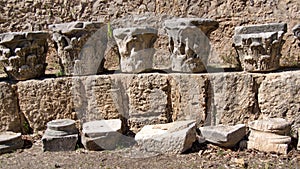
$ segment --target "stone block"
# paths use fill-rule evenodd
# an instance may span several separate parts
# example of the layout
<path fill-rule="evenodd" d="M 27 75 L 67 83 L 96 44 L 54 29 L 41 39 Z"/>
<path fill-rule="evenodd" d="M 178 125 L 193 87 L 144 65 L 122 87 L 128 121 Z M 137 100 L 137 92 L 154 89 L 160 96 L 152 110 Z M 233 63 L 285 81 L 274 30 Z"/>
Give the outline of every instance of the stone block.
<path fill-rule="evenodd" d="M 153 47 L 155 41 L 156 41 L 158 32 L 156 29 L 147 27 L 135 27 L 133 28 L 122 28 L 114 29 L 113 34 L 118 45 L 119 51 L 121 57 L 120 61 L 121 71 L 124 72 L 132 72 L 137 73 L 153 69 L 153 57 L 155 50 Z"/>
<path fill-rule="evenodd" d="M 57 120 L 53 120 L 47 123 L 47 129 L 44 134 L 42 138 L 43 147 L 43 151 L 71 151 L 75 150 L 78 139 L 78 131 L 76 128 L 75 121 L 70 119 L 59 119 Z"/>
<path fill-rule="evenodd" d="M 12 85 L 6 82 L 0 82 L 0 114 L 1 118 L 0 123 L 0 131 L 9 131 L 20 132 L 22 128 L 21 120 L 18 107 L 18 101 L 16 92 L 14 88 Z"/>
<path fill-rule="evenodd" d="M 57 53 L 59 57 L 59 62 L 62 70 L 64 74 L 69 75 L 85 75 L 96 74 L 102 69 L 101 62 L 104 62 L 104 53 L 106 48 L 107 38 L 107 27 L 103 23 L 99 22 L 85 22 L 78 21 L 72 22 L 59 24 L 49 25 L 49 29 L 53 31 L 53 35 L 52 38 L 55 43 L 57 47 Z"/>
<path fill-rule="evenodd" d="M 210 142 L 222 147 L 231 148 L 235 146 L 246 134 L 246 125 L 242 124 L 237 124 L 239 125 L 232 126 L 224 125 L 210 126 L 200 127 L 199 129 L 201 133 L 201 136 L 205 138 L 206 141 Z"/>
<path fill-rule="evenodd" d="M 210 33 L 218 28 L 218 22 L 210 19 L 198 18 L 180 18 L 178 19 L 174 19 L 166 20 L 164 24 L 165 29 L 169 37 L 169 49 L 171 52 L 171 60 L 172 64 L 171 69 L 177 72 L 202 72 L 206 70 L 207 62 L 210 51 L 210 44 L 209 39 Z"/>
<path fill-rule="evenodd" d="M 261 83 L 258 90 L 258 101 L 259 107 L 261 111 L 262 117 L 266 116 L 272 118 L 278 117 L 279 118 L 283 118 L 292 123 L 291 129 L 291 133 L 293 138 L 297 138 L 298 134 L 298 129 L 300 126 L 300 116 L 299 112 L 300 108 L 300 97 L 296 97 L 300 95 L 300 71 L 286 71 L 288 72 L 274 73 L 265 75 L 264 79 Z"/>
<path fill-rule="evenodd" d="M 264 71 L 270 71 L 275 70 L 279 68 L 279 60 L 281 56 L 281 50 L 284 43 L 283 36 L 287 31 L 287 23 L 269 23 L 271 24 L 253 25 L 236 27 L 235 29 L 234 42 L 234 46 L 238 56 L 241 63 L 242 68 L 246 71 L 252 72 L 259 71 L 259 72 Z"/>
<path fill-rule="evenodd" d="M 14 151 L 23 147 L 24 141 L 22 140 L 21 133 L 16 133 L 8 131 L 4 132 L 0 132 L 0 154 L 5 153 L 6 153 Z"/>
<path fill-rule="evenodd" d="M 189 149 L 196 140 L 196 125 L 195 121 L 177 121 L 175 122 L 166 124 L 148 125 L 143 127 L 140 132 L 136 133 L 135 139 L 139 147 L 147 152 L 152 152 L 162 154 L 166 153 L 169 154 L 175 154 L 182 153 Z"/>
<path fill-rule="evenodd" d="M 87 122 L 83 124 L 82 137 L 81 136 L 82 142 L 82 143 L 86 149 L 91 150 L 112 150 L 117 148 L 122 145 L 122 141 L 126 141 L 122 139 L 122 121 L 119 119 L 112 119 L 110 120 L 103 120 L 93 121 Z"/>
<path fill-rule="evenodd" d="M 62 119 L 64 118 L 77 119 L 76 114 L 74 111 L 73 99 L 72 90 L 72 79 L 67 77 L 63 78 L 51 78 L 43 80 L 30 80 L 22 82 L 17 83 L 17 88 L 20 111 L 24 115 L 28 122 L 30 127 L 32 128 L 34 132 L 46 130 L 46 123 L 54 119 Z"/>
<path fill-rule="evenodd" d="M 254 122 L 249 123 L 249 128 L 252 129 L 260 131 L 273 133 L 282 135 L 286 135 L 290 134 L 290 129 L 291 123 L 285 120 L 286 119 L 278 118 L 268 118 L 266 119 L 258 120 L 252 121 Z"/>
<path fill-rule="evenodd" d="M 172 121 L 183 120 L 196 120 L 198 124 L 205 121 L 206 117 L 207 107 L 208 106 L 206 102 L 208 96 L 207 93 L 208 81 L 207 77 L 203 75 L 191 74 L 170 74 L 168 77 L 170 82 L 171 88 L 172 114 Z"/>
<path fill-rule="evenodd" d="M 46 55 L 48 50 L 48 46 L 47 39 L 49 35 L 47 32 L 35 31 L 37 32 L 13 32 L 0 34 L 0 61 L 9 77 L 14 80 L 25 80 L 40 77 L 44 75 L 47 64 L 46 63 Z"/>

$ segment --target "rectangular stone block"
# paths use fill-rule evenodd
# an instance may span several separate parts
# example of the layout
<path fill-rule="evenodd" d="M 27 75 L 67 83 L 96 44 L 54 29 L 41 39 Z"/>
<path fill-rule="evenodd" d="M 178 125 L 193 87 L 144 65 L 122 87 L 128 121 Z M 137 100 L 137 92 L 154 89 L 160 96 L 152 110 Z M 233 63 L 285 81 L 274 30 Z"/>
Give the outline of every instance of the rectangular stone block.
<path fill-rule="evenodd" d="M 16 91 L 12 85 L 6 82 L 0 82 L 0 118 L 1 116 L 0 125 L 0 131 L 9 131 L 20 132 L 22 124 L 21 125 L 21 120 L 18 108 L 18 104 Z"/>
<path fill-rule="evenodd" d="M 73 135 L 59 136 L 54 136 L 44 135 L 42 139 L 43 143 L 43 151 L 73 151 L 75 150 L 78 138 L 78 134 L 71 134 Z"/>

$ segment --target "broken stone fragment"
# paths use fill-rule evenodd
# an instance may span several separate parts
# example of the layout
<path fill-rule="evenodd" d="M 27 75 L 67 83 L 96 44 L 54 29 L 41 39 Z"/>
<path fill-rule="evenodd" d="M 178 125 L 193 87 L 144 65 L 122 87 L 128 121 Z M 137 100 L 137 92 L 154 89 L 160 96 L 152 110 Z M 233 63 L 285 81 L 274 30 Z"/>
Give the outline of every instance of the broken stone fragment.
<path fill-rule="evenodd" d="M 55 43 L 57 48 L 56 50 L 60 60 L 59 60 L 61 68 L 64 74 L 69 75 L 77 74 L 82 75 L 96 74 L 100 66 L 103 57 L 100 53 L 104 53 L 106 45 L 106 40 L 101 41 L 102 39 L 97 35 L 98 39 L 94 37 L 94 33 L 101 28 L 104 24 L 100 22 L 82 22 L 78 21 L 76 22 L 65 23 L 59 24 L 49 25 L 49 29 L 53 31 L 53 34 L 52 38 Z M 80 72 L 74 72 L 76 60 L 78 62 L 77 69 L 80 69 Z M 106 36 L 106 32 L 99 32 L 101 34 Z M 92 70 L 86 70 L 86 67 L 92 68 Z"/>
<path fill-rule="evenodd" d="M 37 32 L 13 32 L 0 34 L 0 62 L 3 66 L 5 71 L 11 79 L 16 80 L 25 80 L 33 78 L 37 78 L 43 76 L 47 65 L 46 62 L 46 55 L 48 50 L 48 46 L 47 39 L 49 35 L 47 32 L 35 31 Z"/>
<path fill-rule="evenodd" d="M 131 28 L 123 28 L 115 29 L 113 32 L 114 37 L 118 46 L 120 55 L 121 57 L 120 61 L 121 71 L 126 72 L 137 73 L 153 69 L 153 58 L 155 51 L 153 47 L 154 43 L 156 40 L 158 31 L 155 29 L 147 27 L 133 27 Z"/>
<path fill-rule="evenodd" d="M 231 148 L 235 146 L 246 134 L 246 126 L 243 124 L 237 124 L 239 125 L 231 126 L 220 125 L 216 126 L 210 126 L 200 127 L 201 135 L 208 141 L 222 147 Z"/>
<path fill-rule="evenodd" d="M 269 24 L 254 25 L 235 27 L 235 34 L 233 40 L 233 45 L 237 53 L 239 60 L 244 71 L 255 72 L 266 71 L 270 71 L 275 70 L 279 68 L 279 60 L 281 56 L 281 50 L 284 43 L 283 36 L 287 31 L 287 23 L 271 23 Z"/>
<path fill-rule="evenodd" d="M 218 22 L 210 19 L 198 18 L 181 18 L 177 19 L 166 20 L 164 24 L 165 30 L 167 31 L 169 38 L 169 49 L 171 53 L 172 70 L 178 72 L 202 72 L 206 70 L 207 62 L 210 51 L 210 44 L 209 39 L 210 33 L 217 29 L 219 25 Z"/>
<path fill-rule="evenodd" d="M 196 140 L 196 121 L 176 121 L 176 122 L 165 124 L 149 125 L 142 127 L 141 131 L 136 134 L 135 139 L 138 143 L 139 147 L 147 152 L 153 152 L 162 154 L 164 153 L 171 154 L 175 154 L 182 153 L 189 149 Z"/>
<path fill-rule="evenodd" d="M 294 36 L 298 38 L 300 41 L 300 24 L 296 25 L 295 25 L 292 30 L 294 34 Z"/>
<path fill-rule="evenodd" d="M 59 120 L 54 120 L 47 123 L 47 128 L 42 138 L 43 148 L 44 151 L 71 151 L 75 150 L 78 139 L 78 131 L 75 124 L 75 121 L 70 119 L 57 119 Z"/>
<path fill-rule="evenodd" d="M 82 143 L 87 150 L 112 150 L 124 145 L 121 143 L 123 143 L 128 140 L 122 140 L 126 137 L 122 135 L 122 121 L 119 119 L 112 119 L 110 120 L 100 120 L 87 122 L 83 124 L 82 136 L 81 138 Z"/>
<path fill-rule="evenodd" d="M 21 137 L 21 133 L 16 133 L 8 131 L 6 132 L 1 132 L 0 135 L 0 154 L 15 151 L 13 150 L 19 149 L 23 147 L 24 142 Z"/>

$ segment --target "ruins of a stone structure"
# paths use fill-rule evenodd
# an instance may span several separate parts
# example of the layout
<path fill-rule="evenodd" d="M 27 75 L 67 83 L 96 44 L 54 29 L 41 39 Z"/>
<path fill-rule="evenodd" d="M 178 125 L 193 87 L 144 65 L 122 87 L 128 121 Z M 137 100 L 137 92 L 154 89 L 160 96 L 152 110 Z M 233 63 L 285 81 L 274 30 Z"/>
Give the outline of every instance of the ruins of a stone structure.
<path fill-rule="evenodd" d="M 118 45 L 119 51 L 121 57 L 120 61 L 121 71 L 124 72 L 137 73 L 145 71 L 152 69 L 153 57 L 155 50 L 153 46 L 157 38 L 157 30 L 153 28 L 147 27 L 135 27 L 131 28 L 122 28 L 114 29 L 113 34 Z"/>
<path fill-rule="evenodd" d="M 47 38 L 50 35 L 46 32 L 36 31 L 38 32 L 12 32 L 0 34 L 0 62 L 3 66 L 5 71 L 11 79 L 18 80 L 25 80 L 40 77 L 44 75 L 47 64 L 46 63 L 46 56 L 48 48 Z"/>
<path fill-rule="evenodd" d="M 281 50 L 284 43 L 283 36 L 287 31 L 287 23 L 272 23 L 270 24 L 254 25 L 244 26 L 240 26 L 235 28 L 235 34 L 233 38 L 233 45 L 237 53 L 239 60 L 244 71 L 255 72 L 265 72 L 275 70 L 279 68 L 279 62 L 281 55 Z"/>
<path fill-rule="evenodd" d="M 171 60 L 172 64 L 171 69 L 176 72 L 202 72 L 206 70 L 207 62 L 210 51 L 210 47 L 211 47 L 209 39 L 210 33 L 217 29 L 219 25 L 218 22 L 210 19 L 198 18 L 180 18 L 176 19 L 166 20 L 164 24 L 169 37 L 169 49 L 171 53 Z"/>
<path fill-rule="evenodd" d="M 294 36 L 298 38 L 300 41 L 300 24 L 296 25 L 295 25 L 292 30 L 294 34 Z"/>
<path fill-rule="evenodd" d="M 101 28 L 104 24 L 100 22 L 82 22 L 78 21 L 76 22 L 65 23 L 59 24 L 49 25 L 49 29 L 53 31 L 52 39 L 55 43 L 57 50 L 57 54 L 60 60 L 60 64 L 62 71 L 65 75 L 71 75 L 76 74 L 83 75 L 96 74 L 104 56 L 104 51 L 102 43 L 107 44 L 96 37 L 91 38 L 94 33 Z M 90 38 L 91 43 L 98 45 L 92 47 L 86 44 Z M 79 69 L 78 72 L 74 72 L 74 69 Z M 76 60 L 78 62 L 76 66 L 75 64 Z M 98 40 L 98 44 L 94 39 Z M 79 62 L 82 60 L 84 63 Z M 104 34 L 106 32 L 100 32 Z M 94 50 L 99 50 L 98 52 Z M 74 67 L 77 66 L 77 68 Z"/>
<path fill-rule="evenodd" d="M 0 154 L 14 151 L 23 147 L 24 141 L 23 142 L 21 133 L 16 133 L 8 131 L 6 132 L 0 132 Z"/>
<path fill-rule="evenodd" d="M 78 138 L 78 131 L 75 124 L 75 121 L 70 119 L 60 119 L 56 120 L 53 120 L 47 123 L 47 128 L 44 134 L 42 139 L 43 145 L 43 150 L 46 151 L 71 151 L 75 150 Z"/>
<path fill-rule="evenodd" d="M 271 152 L 275 152 L 283 154 L 287 154 L 288 149 L 288 145 L 289 145 L 291 141 L 291 137 L 289 136 L 290 132 L 290 123 L 284 119 L 280 118 L 267 118 L 269 119 L 258 120 L 254 121 L 249 124 L 250 131 L 249 140 L 247 143 L 249 149 L 256 149 L 262 151 Z"/>

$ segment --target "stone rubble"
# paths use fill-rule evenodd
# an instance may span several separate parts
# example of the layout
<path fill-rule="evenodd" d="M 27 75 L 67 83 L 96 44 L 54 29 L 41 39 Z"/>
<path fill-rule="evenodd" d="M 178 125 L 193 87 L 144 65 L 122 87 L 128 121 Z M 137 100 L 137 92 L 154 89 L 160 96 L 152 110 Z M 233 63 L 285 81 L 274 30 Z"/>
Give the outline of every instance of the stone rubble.
<path fill-rule="evenodd" d="M 106 46 L 106 41 L 102 41 L 102 37 L 98 37 L 98 33 L 95 32 L 102 29 L 103 25 L 106 28 L 103 23 L 99 22 L 83 22 L 78 21 L 72 22 L 59 24 L 49 25 L 49 29 L 53 31 L 52 40 L 54 41 L 57 48 L 57 56 L 58 54 L 61 70 L 65 75 L 85 75 L 96 74 L 100 68 L 101 63 L 104 59 L 104 53 Z M 105 31 L 100 33 L 105 34 Z M 92 44 L 94 46 L 89 46 Z"/>
<path fill-rule="evenodd" d="M 164 24 L 165 30 L 167 31 L 169 38 L 169 49 L 171 52 L 171 60 L 172 64 L 171 69 L 176 72 L 202 72 L 206 70 L 207 62 L 211 47 L 209 37 L 210 37 L 210 33 L 217 29 L 219 25 L 218 22 L 210 19 L 198 18 L 180 18 L 178 19 L 174 19 L 166 20 Z"/>
<path fill-rule="evenodd" d="M 291 124 L 287 121 L 285 119 L 279 118 L 269 118 L 265 119 L 259 120 L 254 121 L 249 124 L 250 132 L 250 134 L 248 138 L 249 140 L 247 143 L 248 149 L 256 149 L 260 151 L 270 152 L 274 152 L 283 154 L 287 154 L 288 149 L 288 145 L 289 145 L 291 141 L 291 137 L 290 136 L 289 137 Z"/>
<path fill-rule="evenodd" d="M 75 150 L 77 144 L 78 138 L 78 131 L 75 124 L 75 121 L 70 119 L 59 119 L 57 120 L 53 120 L 47 123 L 47 128 L 42 138 L 43 147 L 43 151 L 71 151 Z"/>
<path fill-rule="evenodd" d="M 229 148 L 233 148 L 246 134 L 246 125 L 244 124 L 239 124 L 232 126 L 226 125 L 208 126 L 200 127 L 199 129 L 201 133 L 201 136 L 205 138 L 206 141 L 213 143 L 221 147 Z"/>
<path fill-rule="evenodd" d="M 153 152 L 161 154 L 177 154 L 182 153 L 189 149 L 196 140 L 196 125 L 195 121 L 178 121 L 170 123 L 164 124 L 148 125 L 143 127 L 140 132 L 136 133 L 135 139 L 139 147 L 143 150 L 147 152 Z"/>
<path fill-rule="evenodd" d="M 46 62 L 46 55 L 48 50 L 48 46 L 47 39 L 49 35 L 47 32 L 38 31 L 34 32 L 12 32 L 0 34 L 0 62 L 3 66 L 5 71 L 11 79 L 16 80 L 24 80 L 41 77 L 45 74 L 45 70 L 47 65 Z"/>
<path fill-rule="evenodd" d="M 23 147 L 24 141 L 22 140 L 21 133 L 16 133 L 9 131 L 5 131 L 7 132 L 0 132 L 0 154 L 5 153 L 11 152 L 21 148 Z"/>
<path fill-rule="evenodd" d="M 120 61 L 121 71 L 124 72 L 137 73 L 151 70 L 153 67 L 153 57 L 155 50 L 153 47 L 155 40 L 156 42 L 158 30 L 148 27 L 134 27 L 132 28 L 119 28 L 113 30 L 113 34 L 118 46 L 119 52 L 121 57 Z"/>
<path fill-rule="evenodd" d="M 82 134 L 81 139 L 82 144 L 84 145 L 85 149 L 90 150 L 112 150 L 120 147 L 123 146 L 122 142 L 124 141 L 125 143 L 125 140 L 121 140 L 126 136 L 122 137 L 122 132 L 123 128 L 122 127 L 122 121 L 119 119 L 112 119 L 110 120 L 100 120 L 87 122 L 83 124 Z"/>
<path fill-rule="evenodd" d="M 244 71 L 255 72 L 267 72 L 279 69 L 279 61 L 281 54 L 282 47 L 285 42 L 283 39 L 283 35 L 287 32 L 287 23 L 269 23 L 271 24 L 252 25 L 244 26 L 240 26 L 235 28 L 235 33 L 233 39 L 233 45 L 237 53 L 239 60 Z"/>

